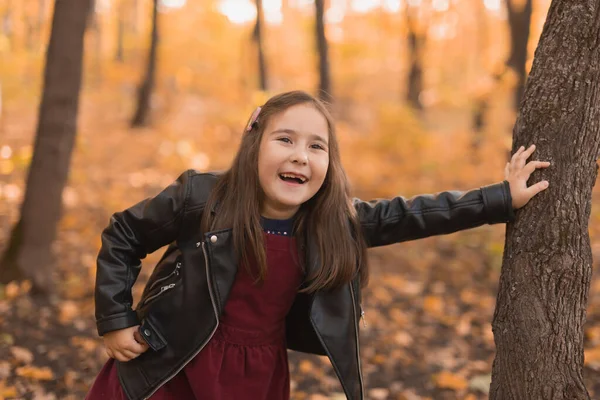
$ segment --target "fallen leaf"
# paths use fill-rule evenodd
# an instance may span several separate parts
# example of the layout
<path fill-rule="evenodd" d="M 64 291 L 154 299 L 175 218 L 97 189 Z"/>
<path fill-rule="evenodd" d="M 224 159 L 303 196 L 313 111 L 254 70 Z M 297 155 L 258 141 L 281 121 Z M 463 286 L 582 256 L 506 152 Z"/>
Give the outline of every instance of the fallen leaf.
<path fill-rule="evenodd" d="M 464 377 L 445 371 L 443 371 L 435 376 L 434 380 L 437 386 L 444 389 L 461 390 L 468 388 L 468 383 Z"/>
<path fill-rule="evenodd" d="M 425 296 L 423 303 L 423 307 L 426 312 L 433 315 L 439 315 L 443 313 L 443 302 L 441 298 L 436 296 L 430 296 Z"/>
<path fill-rule="evenodd" d="M 22 347 L 16 346 L 12 346 L 10 349 L 12 355 L 19 363 L 28 364 L 32 363 L 34 358 L 33 353 L 27 349 Z"/>
<path fill-rule="evenodd" d="M 73 319 L 79 315 L 79 308 L 75 302 L 71 301 L 65 301 L 60 304 L 59 321 L 64 324 L 69 322 Z"/>
<path fill-rule="evenodd" d="M 304 374 L 309 373 L 313 370 L 313 366 L 311 362 L 307 360 L 302 360 L 299 365 L 298 368 L 300 371 L 300 372 Z"/>
<path fill-rule="evenodd" d="M 383 388 L 374 388 L 369 390 L 369 398 L 376 400 L 384 400 L 388 398 L 389 394 L 389 389 Z"/>
<path fill-rule="evenodd" d="M 488 395 L 491 382 L 491 377 L 490 373 L 485 375 L 478 375 L 473 377 L 469 382 L 469 388 L 475 391 L 479 391 Z"/>
<path fill-rule="evenodd" d="M 29 378 L 36 380 L 50 380 L 54 379 L 53 372 L 47 367 L 43 367 L 39 368 L 34 366 L 24 366 L 16 369 L 16 374 L 19 376 Z"/>

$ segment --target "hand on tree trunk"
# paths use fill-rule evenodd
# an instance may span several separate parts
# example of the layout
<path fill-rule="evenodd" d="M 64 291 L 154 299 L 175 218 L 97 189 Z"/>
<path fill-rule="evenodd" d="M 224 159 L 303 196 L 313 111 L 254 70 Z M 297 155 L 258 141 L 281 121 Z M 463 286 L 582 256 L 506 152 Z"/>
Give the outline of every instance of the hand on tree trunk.
<path fill-rule="evenodd" d="M 527 182 L 531 174 L 538 168 L 546 168 L 550 166 L 550 162 L 542 161 L 532 161 L 525 163 L 535 150 L 535 145 L 532 145 L 527 149 L 522 145 L 512 157 L 510 162 L 506 164 L 505 171 L 505 178 L 509 183 L 512 200 L 512 205 L 514 209 L 520 208 L 527 204 L 529 200 L 542 191 L 548 188 L 550 182 L 543 180 L 527 188 Z"/>

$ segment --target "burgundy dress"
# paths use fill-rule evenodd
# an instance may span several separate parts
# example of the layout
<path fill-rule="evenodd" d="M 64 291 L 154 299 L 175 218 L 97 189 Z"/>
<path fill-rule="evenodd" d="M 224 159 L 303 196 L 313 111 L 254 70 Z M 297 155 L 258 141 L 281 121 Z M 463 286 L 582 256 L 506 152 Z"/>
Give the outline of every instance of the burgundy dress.
<path fill-rule="evenodd" d="M 293 302 L 302 278 L 302 274 L 298 261 L 295 239 L 290 236 L 292 220 L 263 220 L 268 271 L 265 283 L 254 285 L 254 275 L 249 274 L 245 265 L 240 265 L 222 316 L 215 334 L 202 351 L 174 377 L 151 396 L 152 400 L 227 400 L 231 399 L 272 400 L 288 400 L 290 396 L 289 369 L 285 339 L 285 318 Z M 117 377 L 115 359 L 109 359 L 100 372 L 87 396 L 86 400 L 127 400 Z M 257 266 L 251 265 L 255 272 Z"/>

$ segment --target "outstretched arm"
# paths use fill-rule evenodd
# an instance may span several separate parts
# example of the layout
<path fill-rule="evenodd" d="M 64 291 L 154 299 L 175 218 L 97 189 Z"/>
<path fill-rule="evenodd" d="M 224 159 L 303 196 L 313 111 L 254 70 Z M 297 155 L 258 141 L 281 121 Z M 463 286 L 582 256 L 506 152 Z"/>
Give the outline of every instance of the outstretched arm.
<path fill-rule="evenodd" d="M 409 199 L 398 197 L 391 199 L 367 201 L 353 200 L 355 205 L 365 238 L 369 247 L 374 247 L 437 235 L 446 234 L 487 224 L 508 222 L 514 218 L 514 209 L 522 207 L 535 195 L 547 187 L 544 181 L 527 188 L 526 182 L 535 169 L 550 166 L 548 162 L 534 161 L 524 164 L 536 147 L 533 146 L 526 150 L 522 148 L 517 151 L 505 168 L 506 181 L 465 192 L 451 191 L 416 196 Z"/>

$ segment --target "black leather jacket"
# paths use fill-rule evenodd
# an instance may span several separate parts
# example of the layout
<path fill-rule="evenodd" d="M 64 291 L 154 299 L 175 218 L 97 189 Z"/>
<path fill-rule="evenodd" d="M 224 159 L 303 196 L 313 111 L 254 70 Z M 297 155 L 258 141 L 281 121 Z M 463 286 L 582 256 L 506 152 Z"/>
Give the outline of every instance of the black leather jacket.
<path fill-rule="evenodd" d="M 125 392 L 130 399 L 145 399 L 176 374 L 205 346 L 215 331 L 237 271 L 237 263 L 233 251 L 231 229 L 199 234 L 200 221 L 208 197 L 218 175 L 188 170 L 159 194 L 111 217 L 110 224 L 102 233 L 102 246 L 98 255 L 95 299 L 98 334 L 142 324 L 140 331 L 150 347 L 148 351 L 129 362 L 117 362 L 118 373 Z M 407 200 L 401 197 L 367 202 L 356 199 L 354 202 L 368 247 L 373 247 L 457 231 L 482 225 L 509 221 L 513 215 L 508 182 L 504 182 L 465 192 L 445 192 L 434 195 L 417 196 Z M 356 280 L 333 291 L 323 291 L 312 294 L 298 294 L 286 320 L 287 348 L 299 351 L 328 356 L 347 397 L 352 400 L 365 399 L 359 354 L 358 330 L 361 313 L 359 282 Z M 155 269 L 135 310 L 133 309 L 131 289 L 140 271 L 142 258 L 165 245 L 171 244 Z M 307 269 L 319 264 L 319 256 L 309 241 L 306 250 Z"/>

